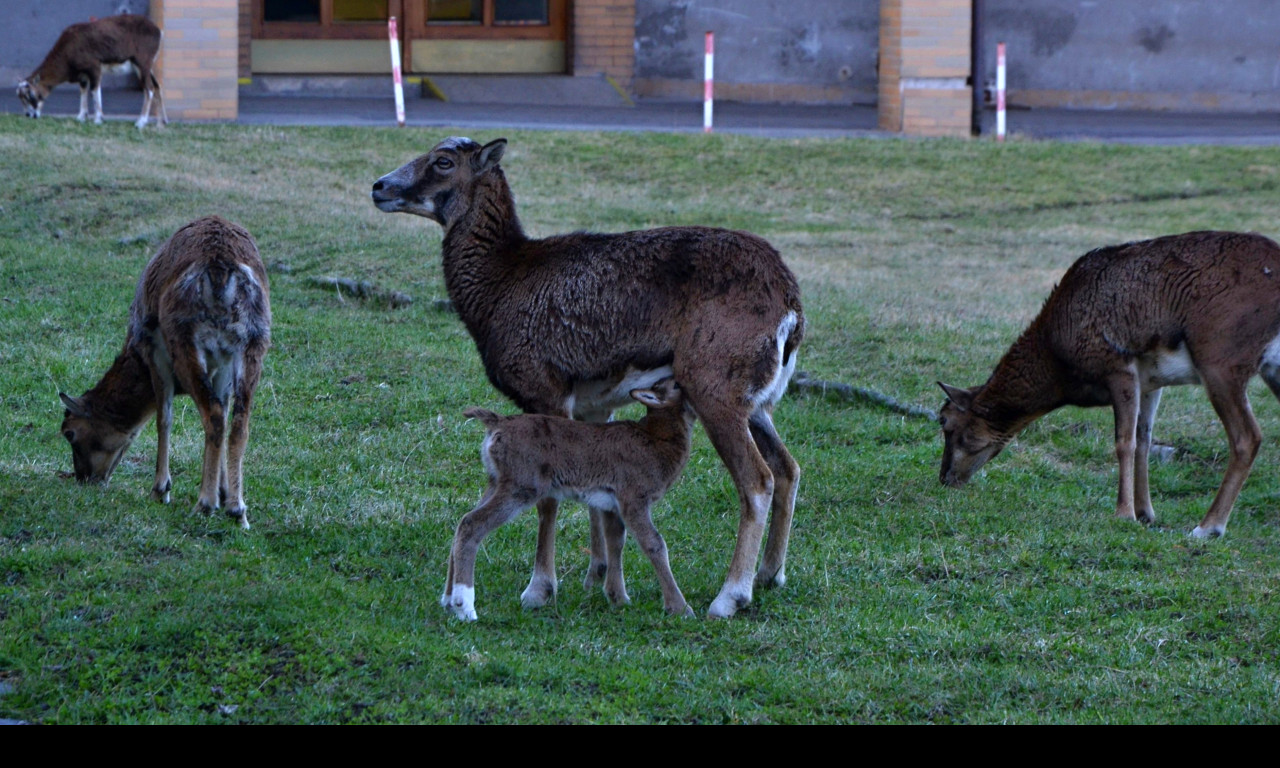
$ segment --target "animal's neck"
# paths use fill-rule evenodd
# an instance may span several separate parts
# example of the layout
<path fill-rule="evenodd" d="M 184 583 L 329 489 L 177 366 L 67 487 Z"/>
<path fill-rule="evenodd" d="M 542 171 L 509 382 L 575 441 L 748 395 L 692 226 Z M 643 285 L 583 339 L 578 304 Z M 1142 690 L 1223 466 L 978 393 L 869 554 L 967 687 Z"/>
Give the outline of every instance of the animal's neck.
<path fill-rule="evenodd" d="M 461 210 L 447 212 L 450 217 L 442 245 L 444 275 L 447 289 L 459 314 L 475 335 L 478 331 L 474 324 L 487 314 L 484 308 L 494 297 L 493 284 L 502 279 L 508 268 L 508 262 L 521 243 L 527 240 L 518 218 L 512 193 L 500 169 L 495 168 L 476 179 L 469 199 L 455 201 Z"/>
<path fill-rule="evenodd" d="M 671 471 L 678 472 L 687 459 L 691 437 L 692 424 L 682 416 L 674 418 L 670 413 L 651 414 L 644 415 L 637 425 L 647 433 L 655 446 L 658 454 Z"/>
<path fill-rule="evenodd" d="M 157 406 L 149 370 L 138 352 L 126 347 L 97 384 L 83 396 L 82 400 L 94 416 L 103 419 L 120 431 L 131 431 L 146 421 L 155 411 Z"/>
<path fill-rule="evenodd" d="M 1001 360 L 988 381 L 975 396 L 972 407 L 974 414 L 986 420 L 991 427 L 1000 433 L 1012 437 L 1037 418 L 1065 404 L 1063 373 L 1033 326 L 1018 339 Z"/>
<path fill-rule="evenodd" d="M 486 254 L 527 239 L 519 222 L 513 195 L 500 168 L 494 168 L 476 179 L 467 197 L 458 196 L 449 208 L 456 206 L 461 210 L 447 210 L 449 219 L 444 240 L 445 257 Z"/>

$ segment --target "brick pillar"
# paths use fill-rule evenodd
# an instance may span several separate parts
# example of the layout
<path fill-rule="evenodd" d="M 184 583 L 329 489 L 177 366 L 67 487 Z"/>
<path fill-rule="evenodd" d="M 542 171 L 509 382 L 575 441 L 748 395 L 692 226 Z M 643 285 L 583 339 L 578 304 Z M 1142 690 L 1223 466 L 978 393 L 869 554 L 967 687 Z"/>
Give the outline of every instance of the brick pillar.
<path fill-rule="evenodd" d="M 168 116 L 174 120 L 235 120 L 238 114 L 239 0 L 151 0 L 151 15 L 164 34 L 158 69 Z"/>
<path fill-rule="evenodd" d="M 967 80 L 970 68 L 971 0 L 881 0 L 879 96 L 878 101 L 878 121 L 880 129 L 924 136 L 970 136 L 972 97 Z"/>
<path fill-rule="evenodd" d="M 572 2 L 571 36 L 572 40 L 572 71 L 574 75 L 597 74 L 602 73 L 612 78 L 623 88 L 629 90 L 633 81 L 635 65 L 634 35 L 636 18 L 635 0 L 598 0 L 587 2 Z"/>
<path fill-rule="evenodd" d="M 238 76 L 242 81 L 251 78 L 251 48 L 252 26 L 252 0 L 238 0 L 239 4 L 238 43 Z"/>

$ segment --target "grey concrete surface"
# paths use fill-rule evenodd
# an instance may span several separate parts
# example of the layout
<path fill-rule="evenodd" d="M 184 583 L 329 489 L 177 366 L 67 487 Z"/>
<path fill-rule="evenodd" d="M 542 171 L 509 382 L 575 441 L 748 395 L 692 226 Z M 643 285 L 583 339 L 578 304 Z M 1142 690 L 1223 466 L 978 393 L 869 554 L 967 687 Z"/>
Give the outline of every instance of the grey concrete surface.
<path fill-rule="evenodd" d="M 1049 140 L 1158 144 L 1280 145 L 1280 113 L 1252 114 L 1149 112 L 1046 109 L 1010 110 L 1007 127 L 1012 137 Z M 699 103 L 641 101 L 632 107 L 450 103 L 411 97 L 406 102 L 407 124 L 416 127 L 448 127 L 484 131 L 510 129 L 692 132 L 702 131 L 702 109 Z M 715 106 L 715 131 L 785 138 L 813 136 L 850 136 L 890 138 L 896 135 L 876 130 L 876 108 L 864 106 L 810 106 L 746 104 L 721 102 Z M 395 126 L 394 103 L 391 98 L 338 98 L 305 96 L 251 95 L 241 93 L 240 124 Z M 104 90 L 104 108 L 109 118 L 135 120 L 141 108 L 141 94 L 134 90 Z M 53 92 L 45 107 L 46 119 L 73 119 L 78 109 L 78 88 L 66 84 Z M 0 113 L 21 114 L 21 104 L 14 95 L 0 99 Z M 988 111 L 985 123 L 994 124 Z"/>

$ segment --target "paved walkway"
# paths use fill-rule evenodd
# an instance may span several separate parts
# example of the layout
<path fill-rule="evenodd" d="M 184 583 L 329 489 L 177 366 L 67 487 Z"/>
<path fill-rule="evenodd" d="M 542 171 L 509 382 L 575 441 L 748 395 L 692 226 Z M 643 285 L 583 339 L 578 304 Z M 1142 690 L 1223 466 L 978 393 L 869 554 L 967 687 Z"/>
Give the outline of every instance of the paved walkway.
<path fill-rule="evenodd" d="M 1038 139 L 1091 140 L 1122 143 L 1181 144 L 1280 145 L 1280 114 L 1219 114 L 1050 109 L 1012 110 L 1007 114 L 1010 134 Z M 695 132 L 702 131 L 702 104 L 642 101 L 635 106 L 562 106 L 456 103 L 411 97 L 406 104 L 408 125 L 418 127 L 446 126 L 486 131 L 508 129 Z M 746 104 L 722 102 L 715 105 L 715 131 L 786 138 L 814 136 L 894 137 L 876 129 L 876 112 L 873 106 L 809 106 Z M 394 104 L 390 98 L 366 98 L 241 94 L 239 122 L 243 124 L 394 126 Z M 107 91 L 103 97 L 109 119 L 135 119 L 141 107 L 141 93 L 129 91 Z M 75 87 L 64 85 L 54 91 L 44 109 L 45 116 L 75 116 L 80 95 Z M 0 112 L 21 113 L 21 105 L 17 98 L 0 99 Z M 995 122 L 988 112 L 987 124 Z"/>

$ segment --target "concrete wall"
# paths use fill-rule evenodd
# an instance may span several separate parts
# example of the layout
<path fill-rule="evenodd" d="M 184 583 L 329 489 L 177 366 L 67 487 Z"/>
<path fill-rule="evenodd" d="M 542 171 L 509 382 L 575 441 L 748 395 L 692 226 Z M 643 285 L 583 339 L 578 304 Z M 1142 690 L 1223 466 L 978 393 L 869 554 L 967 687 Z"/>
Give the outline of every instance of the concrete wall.
<path fill-rule="evenodd" d="M 879 15 L 879 0 L 636 0 L 636 75 L 633 89 L 642 97 L 701 99 L 705 30 L 716 34 L 715 68 L 717 98 L 785 102 L 875 103 Z"/>
<path fill-rule="evenodd" d="M 62 30 L 73 23 L 86 22 L 92 17 L 102 17 L 123 13 L 148 14 L 150 0 L 12 0 L 4 0 L 0 5 L 0 84 L 14 85 L 33 71 L 41 62 L 56 41 Z M 133 75 L 121 76 L 107 75 L 104 79 L 104 88 L 117 87 L 137 82 Z"/>
<path fill-rule="evenodd" d="M 1280 111 L 1280 3 L 1270 0 L 985 0 L 986 13 L 984 81 L 994 82 L 995 42 L 1007 42 L 1009 99 L 1012 104 L 1145 109 L 1219 109 L 1249 111 Z"/>

